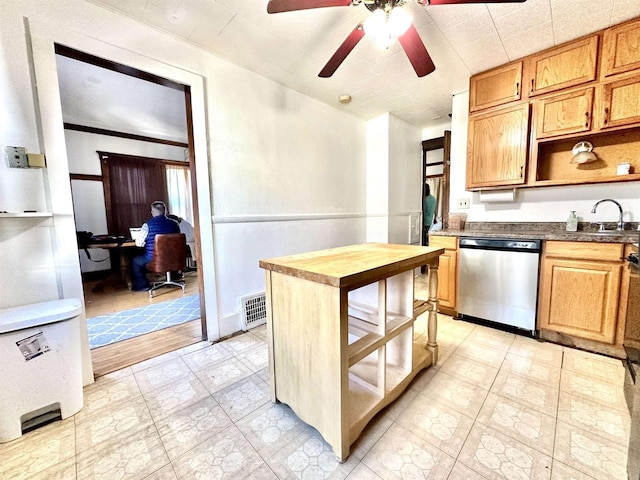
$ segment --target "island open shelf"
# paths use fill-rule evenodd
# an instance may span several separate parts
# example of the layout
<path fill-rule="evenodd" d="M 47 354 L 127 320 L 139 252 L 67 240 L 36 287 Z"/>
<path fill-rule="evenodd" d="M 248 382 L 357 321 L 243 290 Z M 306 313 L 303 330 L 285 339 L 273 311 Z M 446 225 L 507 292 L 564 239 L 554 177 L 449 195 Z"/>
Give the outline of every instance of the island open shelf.
<path fill-rule="evenodd" d="M 350 447 L 376 413 L 399 397 L 419 371 L 437 363 L 437 273 L 439 256 L 445 251 L 441 248 L 369 243 L 259 261 L 266 272 L 267 326 L 272 400 L 287 404 L 305 422 L 317 429 L 331 446 L 339 461 L 344 461 L 350 453 Z M 429 299 L 415 299 L 414 269 L 425 265 L 429 266 Z M 414 322 L 419 315 L 428 311 L 428 330 L 425 342 L 414 341 Z"/>

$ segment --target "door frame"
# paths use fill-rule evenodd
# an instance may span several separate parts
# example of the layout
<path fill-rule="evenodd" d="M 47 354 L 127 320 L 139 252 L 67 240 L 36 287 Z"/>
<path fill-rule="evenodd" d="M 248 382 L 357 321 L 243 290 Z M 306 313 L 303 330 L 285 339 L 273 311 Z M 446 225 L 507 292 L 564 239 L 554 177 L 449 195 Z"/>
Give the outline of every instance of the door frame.
<path fill-rule="evenodd" d="M 200 244 L 213 245 L 213 226 L 207 133 L 204 78 L 200 75 L 115 45 L 68 30 L 52 30 L 44 19 L 33 17 L 25 19 L 30 55 L 33 61 L 32 80 L 36 107 L 41 148 L 47 157 L 46 187 L 53 220 L 52 237 L 59 298 L 84 298 L 79 261 L 77 251 L 67 246 L 77 244 L 69 172 L 55 54 L 55 44 L 61 44 L 124 65 L 188 86 L 188 104 L 191 108 L 191 126 L 188 133 L 189 137 L 190 163 L 198 194 L 194 199 L 194 209 L 197 209 L 195 222 L 200 234 Z M 202 273 L 199 279 L 200 301 L 206 324 L 206 337 L 209 341 L 220 339 L 216 277 L 216 270 L 214 248 L 208 248 L 198 251 Z M 87 385 L 93 382 L 93 372 L 87 332 L 86 316 L 84 311 L 80 317 L 81 349 L 83 384 Z"/>
<path fill-rule="evenodd" d="M 450 205 L 450 169 L 451 147 L 451 130 L 445 130 L 443 136 L 436 138 L 422 141 L 422 188 L 421 205 L 424 205 L 424 198 L 426 195 L 427 175 L 426 177 L 427 162 L 427 152 L 440 149 L 443 149 L 443 161 L 429 164 L 431 166 L 443 164 L 443 188 L 442 199 L 438 199 L 442 206 L 442 217 L 443 229 L 448 227 L 448 220 Z M 424 243 L 426 239 L 423 239 L 423 245 Z"/>

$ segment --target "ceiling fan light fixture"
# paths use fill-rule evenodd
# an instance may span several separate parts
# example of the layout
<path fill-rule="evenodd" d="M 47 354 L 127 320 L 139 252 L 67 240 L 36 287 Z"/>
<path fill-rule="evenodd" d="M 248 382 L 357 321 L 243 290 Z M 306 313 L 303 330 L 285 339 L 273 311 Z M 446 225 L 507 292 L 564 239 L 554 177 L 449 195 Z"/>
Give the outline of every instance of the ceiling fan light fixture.
<path fill-rule="evenodd" d="M 405 33 L 411 25 L 412 19 L 410 15 L 404 9 L 399 7 L 395 7 L 390 12 L 388 21 L 391 33 L 397 38 Z"/>
<path fill-rule="evenodd" d="M 363 26 L 366 35 L 370 36 L 377 44 L 383 48 L 388 48 L 392 42 L 407 31 L 411 24 L 411 17 L 403 8 L 395 7 L 387 14 L 384 9 L 380 8 L 376 9 L 368 19 L 364 21 Z"/>
<path fill-rule="evenodd" d="M 376 9 L 363 23 L 363 28 L 366 35 L 372 38 L 377 41 L 380 37 L 384 35 L 386 30 L 386 15 L 382 9 Z"/>

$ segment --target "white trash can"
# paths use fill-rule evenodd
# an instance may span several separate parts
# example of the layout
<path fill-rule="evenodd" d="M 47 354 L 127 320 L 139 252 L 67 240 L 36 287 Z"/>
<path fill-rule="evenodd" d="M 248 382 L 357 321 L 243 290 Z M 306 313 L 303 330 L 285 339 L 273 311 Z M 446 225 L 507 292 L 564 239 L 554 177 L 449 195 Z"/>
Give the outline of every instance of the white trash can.
<path fill-rule="evenodd" d="M 77 413 L 83 405 L 81 350 L 78 316 L 83 310 L 79 299 L 62 299 L 0 310 L 0 444 L 16 439 L 25 431 L 58 418 L 64 419 Z"/>

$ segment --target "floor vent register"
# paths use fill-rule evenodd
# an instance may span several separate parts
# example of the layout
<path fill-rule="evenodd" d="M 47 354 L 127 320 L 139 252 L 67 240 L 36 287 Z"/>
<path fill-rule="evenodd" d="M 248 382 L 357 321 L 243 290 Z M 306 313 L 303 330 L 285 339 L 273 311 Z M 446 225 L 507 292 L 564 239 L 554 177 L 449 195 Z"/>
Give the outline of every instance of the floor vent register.
<path fill-rule="evenodd" d="M 255 294 L 246 296 L 240 298 L 241 308 L 241 314 L 243 319 L 245 330 L 251 329 L 266 323 L 266 299 L 265 292 Z"/>

